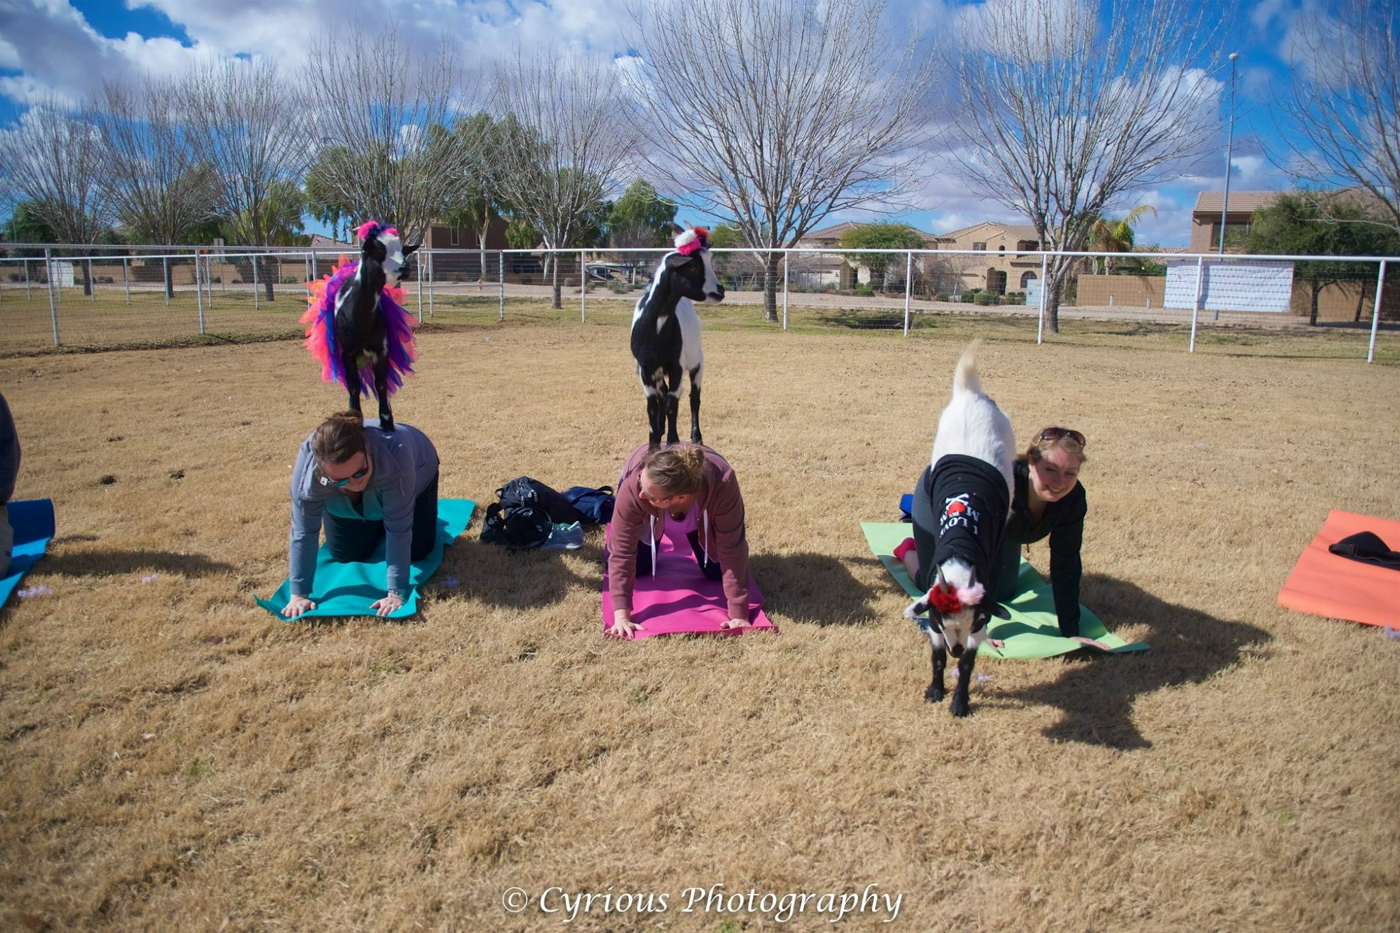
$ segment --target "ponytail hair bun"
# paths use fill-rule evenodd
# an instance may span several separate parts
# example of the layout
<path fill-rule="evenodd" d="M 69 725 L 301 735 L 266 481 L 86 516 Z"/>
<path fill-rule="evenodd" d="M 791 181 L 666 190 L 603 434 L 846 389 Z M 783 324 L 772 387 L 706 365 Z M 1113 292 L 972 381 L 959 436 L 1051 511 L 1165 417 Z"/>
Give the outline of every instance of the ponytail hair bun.
<path fill-rule="evenodd" d="M 315 431 L 312 438 L 312 453 L 320 464 L 341 464 L 366 449 L 363 432 L 364 422 L 361 414 L 350 409 L 331 414 Z"/>
<path fill-rule="evenodd" d="M 668 496 L 685 495 L 698 492 L 704 485 L 705 450 L 697 445 L 685 444 L 650 450 L 643 462 L 643 467 L 649 479 Z"/>

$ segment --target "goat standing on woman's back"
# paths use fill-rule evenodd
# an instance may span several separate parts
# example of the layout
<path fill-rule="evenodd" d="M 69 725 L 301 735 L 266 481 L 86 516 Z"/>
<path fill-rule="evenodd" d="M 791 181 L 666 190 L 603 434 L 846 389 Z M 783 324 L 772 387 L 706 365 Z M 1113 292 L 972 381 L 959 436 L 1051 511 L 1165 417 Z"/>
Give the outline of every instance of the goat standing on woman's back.
<path fill-rule="evenodd" d="M 725 293 L 713 269 L 706 228 L 696 227 L 681 232 L 675 239 L 675 250 L 662 258 L 653 275 L 651 284 L 635 306 L 631 331 L 631 348 L 646 397 L 650 447 L 659 447 L 664 430 L 668 444 L 679 442 L 676 425 L 683 372 L 689 375 L 692 424 L 691 441 L 703 443 L 698 418 L 703 370 L 700 323 L 692 302 L 722 301 Z"/>
<path fill-rule="evenodd" d="M 322 364 L 324 381 L 338 381 L 348 390 L 350 410 L 361 412 L 361 398 L 372 384 L 378 402 L 381 429 L 392 432 L 394 424 L 389 398 L 411 370 L 416 351 L 413 330 L 417 323 L 399 302 L 403 293 L 397 288 L 406 259 L 419 247 L 403 248 L 397 229 L 370 221 L 357 228 L 363 249 L 359 262 L 341 262 L 329 277 L 309 284 L 311 306 L 301 320 L 308 325 L 306 346 Z"/>

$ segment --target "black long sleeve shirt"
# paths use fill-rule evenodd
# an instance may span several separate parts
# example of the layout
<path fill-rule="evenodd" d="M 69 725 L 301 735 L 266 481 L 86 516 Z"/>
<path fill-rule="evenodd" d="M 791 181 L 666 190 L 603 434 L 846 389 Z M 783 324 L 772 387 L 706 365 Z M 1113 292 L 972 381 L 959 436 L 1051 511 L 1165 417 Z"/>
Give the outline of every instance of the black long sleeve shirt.
<path fill-rule="evenodd" d="M 1084 523 L 1087 512 L 1087 500 L 1083 485 L 1079 483 L 1061 500 L 1049 503 L 1038 521 L 1032 517 L 1029 508 L 1029 464 L 1019 459 L 1014 465 L 1014 493 L 1010 518 L 1003 540 L 998 578 L 998 598 L 1005 597 L 1014 586 L 1022 545 L 1050 537 L 1050 576 L 1055 606 L 1062 636 L 1073 637 L 1079 634 L 1080 610 L 1079 594 L 1082 574 L 1081 551 Z"/>

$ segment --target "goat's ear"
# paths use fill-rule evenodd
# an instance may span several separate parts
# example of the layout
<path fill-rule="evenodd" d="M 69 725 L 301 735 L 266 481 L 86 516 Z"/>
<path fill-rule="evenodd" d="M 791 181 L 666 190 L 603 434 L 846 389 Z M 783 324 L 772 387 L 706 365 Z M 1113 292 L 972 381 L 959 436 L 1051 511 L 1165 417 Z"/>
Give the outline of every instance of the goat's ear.
<path fill-rule="evenodd" d="M 685 256 L 678 253 L 672 253 L 666 256 L 665 263 L 669 269 L 676 269 L 684 266 L 691 262 L 696 257 L 692 256 Z"/>
<path fill-rule="evenodd" d="M 673 233 L 677 235 L 685 232 L 686 228 L 672 221 L 671 225 Z"/>
<path fill-rule="evenodd" d="M 422 246 L 421 242 L 409 247 L 403 248 L 403 255 L 406 257 L 410 255 L 416 251 Z"/>
<path fill-rule="evenodd" d="M 936 572 L 936 585 L 942 589 L 947 589 L 947 584 L 941 569 L 940 565 Z"/>

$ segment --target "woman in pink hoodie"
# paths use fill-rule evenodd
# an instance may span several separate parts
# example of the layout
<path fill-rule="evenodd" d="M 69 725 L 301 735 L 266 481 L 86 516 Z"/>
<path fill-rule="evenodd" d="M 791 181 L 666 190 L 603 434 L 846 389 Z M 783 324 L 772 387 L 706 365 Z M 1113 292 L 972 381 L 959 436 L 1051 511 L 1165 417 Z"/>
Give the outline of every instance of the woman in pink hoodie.
<path fill-rule="evenodd" d="M 631 621 L 633 583 L 638 573 L 650 573 L 654 564 L 656 543 L 663 537 L 666 520 L 685 521 L 693 508 L 696 528 L 687 535 L 698 563 L 707 577 L 722 580 L 730 618 L 723 628 L 730 629 L 748 626 L 748 547 L 745 532 L 744 507 L 735 473 L 722 456 L 707 447 L 691 444 L 674 444 L 657 450 L 642 444 L 629 456 L 617 488 L 617 497 L 610 529 L 608 572 L 615 617 L 607 635 L 628 638 L 638 626 Z"/>

